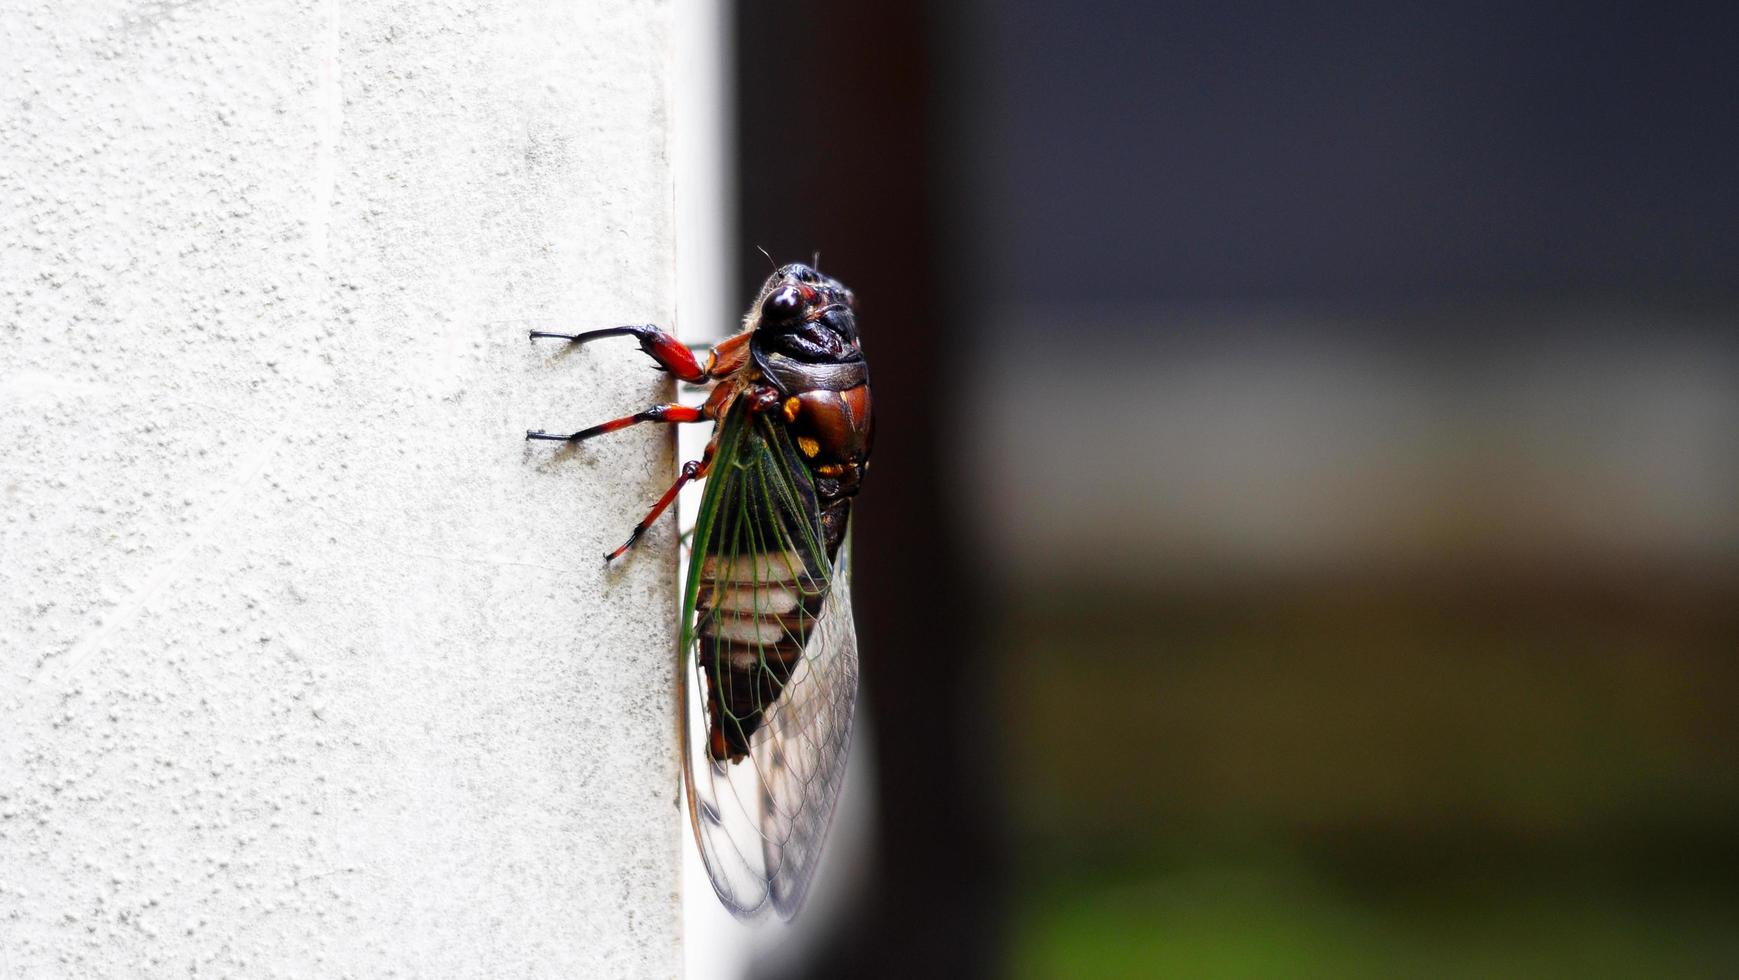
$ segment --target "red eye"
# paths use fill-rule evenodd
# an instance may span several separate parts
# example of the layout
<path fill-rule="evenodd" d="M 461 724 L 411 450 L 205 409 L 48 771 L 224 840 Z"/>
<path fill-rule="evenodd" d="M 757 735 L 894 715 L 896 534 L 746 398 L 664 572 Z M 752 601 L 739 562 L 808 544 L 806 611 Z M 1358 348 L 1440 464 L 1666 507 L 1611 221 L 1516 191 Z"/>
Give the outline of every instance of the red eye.
<path fill-rule="evenodd" d="M 763 321 L 781 322 L 793 319 L 801 313 L 807 304 L 802 287 L 791 285 L 784 285 L 773 291 L 762 304 L 761 313 Z"/>

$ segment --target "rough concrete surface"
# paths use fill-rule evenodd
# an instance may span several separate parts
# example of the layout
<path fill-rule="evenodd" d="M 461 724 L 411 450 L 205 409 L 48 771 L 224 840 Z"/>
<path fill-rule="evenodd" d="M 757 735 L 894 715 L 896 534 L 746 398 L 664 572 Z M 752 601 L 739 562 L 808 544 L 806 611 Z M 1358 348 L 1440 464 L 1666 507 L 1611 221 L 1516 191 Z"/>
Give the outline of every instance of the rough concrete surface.
<path fill-rule="evenodd" d="M 522 442 L 525 427 L 578 427 L 671 397 L 631 341 L 568 353 L 527 343 L 526 326 L 671 321 L 674 271 L 668 145 L 669 6 L 647 0 L 179 0 L 0 3 L 0 650 L 0 976 L 482 977 L 674 975 L 680 969 L 678 872 L 682 834 L 673 722 L 674 530 L 665 522 L 616 570 L 600 561 L 674 475 L 670 433 L 645 426 L 568 452 Z"/>

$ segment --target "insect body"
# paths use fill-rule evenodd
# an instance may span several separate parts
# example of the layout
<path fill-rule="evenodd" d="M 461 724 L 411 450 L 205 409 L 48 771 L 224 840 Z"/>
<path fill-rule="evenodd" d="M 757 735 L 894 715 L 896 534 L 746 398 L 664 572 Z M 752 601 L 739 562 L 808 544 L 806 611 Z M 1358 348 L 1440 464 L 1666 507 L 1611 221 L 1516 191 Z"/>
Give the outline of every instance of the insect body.
<path fill-rule="evenodd" d="M 790 264 L 769 276 L 744 320 L 744 331 L 717 345 L 703 363 L 667 333 L 650 326 L 619 327 L 572 335 L 532 332 L 532 336 L 581 343 L 608 336 L 633 335 L 661 367 L 690 383 L 718 382 L 701 408 L 662 405 L 567 435 L 528 431 L 526 438 L 578 442 L 640 422 L 717 422 L 702 460 L 685 464 L 678 479 L 607 561 L 623 555 L 691 480 L 708 478 L 697 520 L 685 584 L 678 680 L 683 702 L 684 781 L 697 842 L 719 898 L 738 916 L 753 916 L 769 904 L 786 919 L 799 909 L 825 839 L 848 756 L 857 681 L 856 639 L 850 609 L 848 532 L 851 504 L 869 462 L 873 430 L 869 377 L 856 328 L 854 295 L 840 283 L 803 264 Z"/>

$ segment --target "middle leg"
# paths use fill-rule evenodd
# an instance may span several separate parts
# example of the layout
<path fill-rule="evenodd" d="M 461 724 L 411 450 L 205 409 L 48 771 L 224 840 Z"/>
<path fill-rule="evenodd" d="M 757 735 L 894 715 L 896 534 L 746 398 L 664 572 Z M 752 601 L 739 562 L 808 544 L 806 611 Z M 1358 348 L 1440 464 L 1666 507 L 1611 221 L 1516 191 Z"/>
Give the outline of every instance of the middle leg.
<path fill-rule="evenodd" d="M 601 423 L 566 435 L 548 433 L 542 430 L 528 430 L 526 436 L 527 440 L 565 441 L 575 443 L 644 422 L 657 422 L 669 424 L 693 423 L 710 420 L 709 406 L 691 407 L 674 404 L 659 404 L 635 414 Z"/>

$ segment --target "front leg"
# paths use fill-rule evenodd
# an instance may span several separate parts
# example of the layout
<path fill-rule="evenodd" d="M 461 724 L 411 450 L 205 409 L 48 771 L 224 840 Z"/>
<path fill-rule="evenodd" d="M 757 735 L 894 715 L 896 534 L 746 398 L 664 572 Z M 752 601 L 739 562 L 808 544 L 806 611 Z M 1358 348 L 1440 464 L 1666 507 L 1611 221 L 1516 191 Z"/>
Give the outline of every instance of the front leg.
<path fill-rule="evenodd" d="M 627 325 L 573 334 L 531 331 L 531 339 L 557 339 L 580 345 L 593 340 L 617 336 L 635 336 L 640 342 L 641 348 L 665 370 L 689 384 L 702 384 L 709 380 L 719 380 L 741 369 L 749 360 L 749 341 L 753 331 L 743 331 L 712 346 L 703 365 L 696 358 L 695 351 L 685 346 L 668 333 L 652 325 Z"/>
<path fill-rule="evenodd" d="M 627 325 L 584 332 L 572 335 L 540 331 L 530 331 L 531 339 L 558 339 L 567 341 L 578 346 L 594 340 L 619 336 L 633 336 L 638 339 L 640 348 L 655 360 L 662 369 L 689 383 L 698 384 L 708 381 L 708 374 L 688 348 L 671 335 L 654 325 Z"/>

